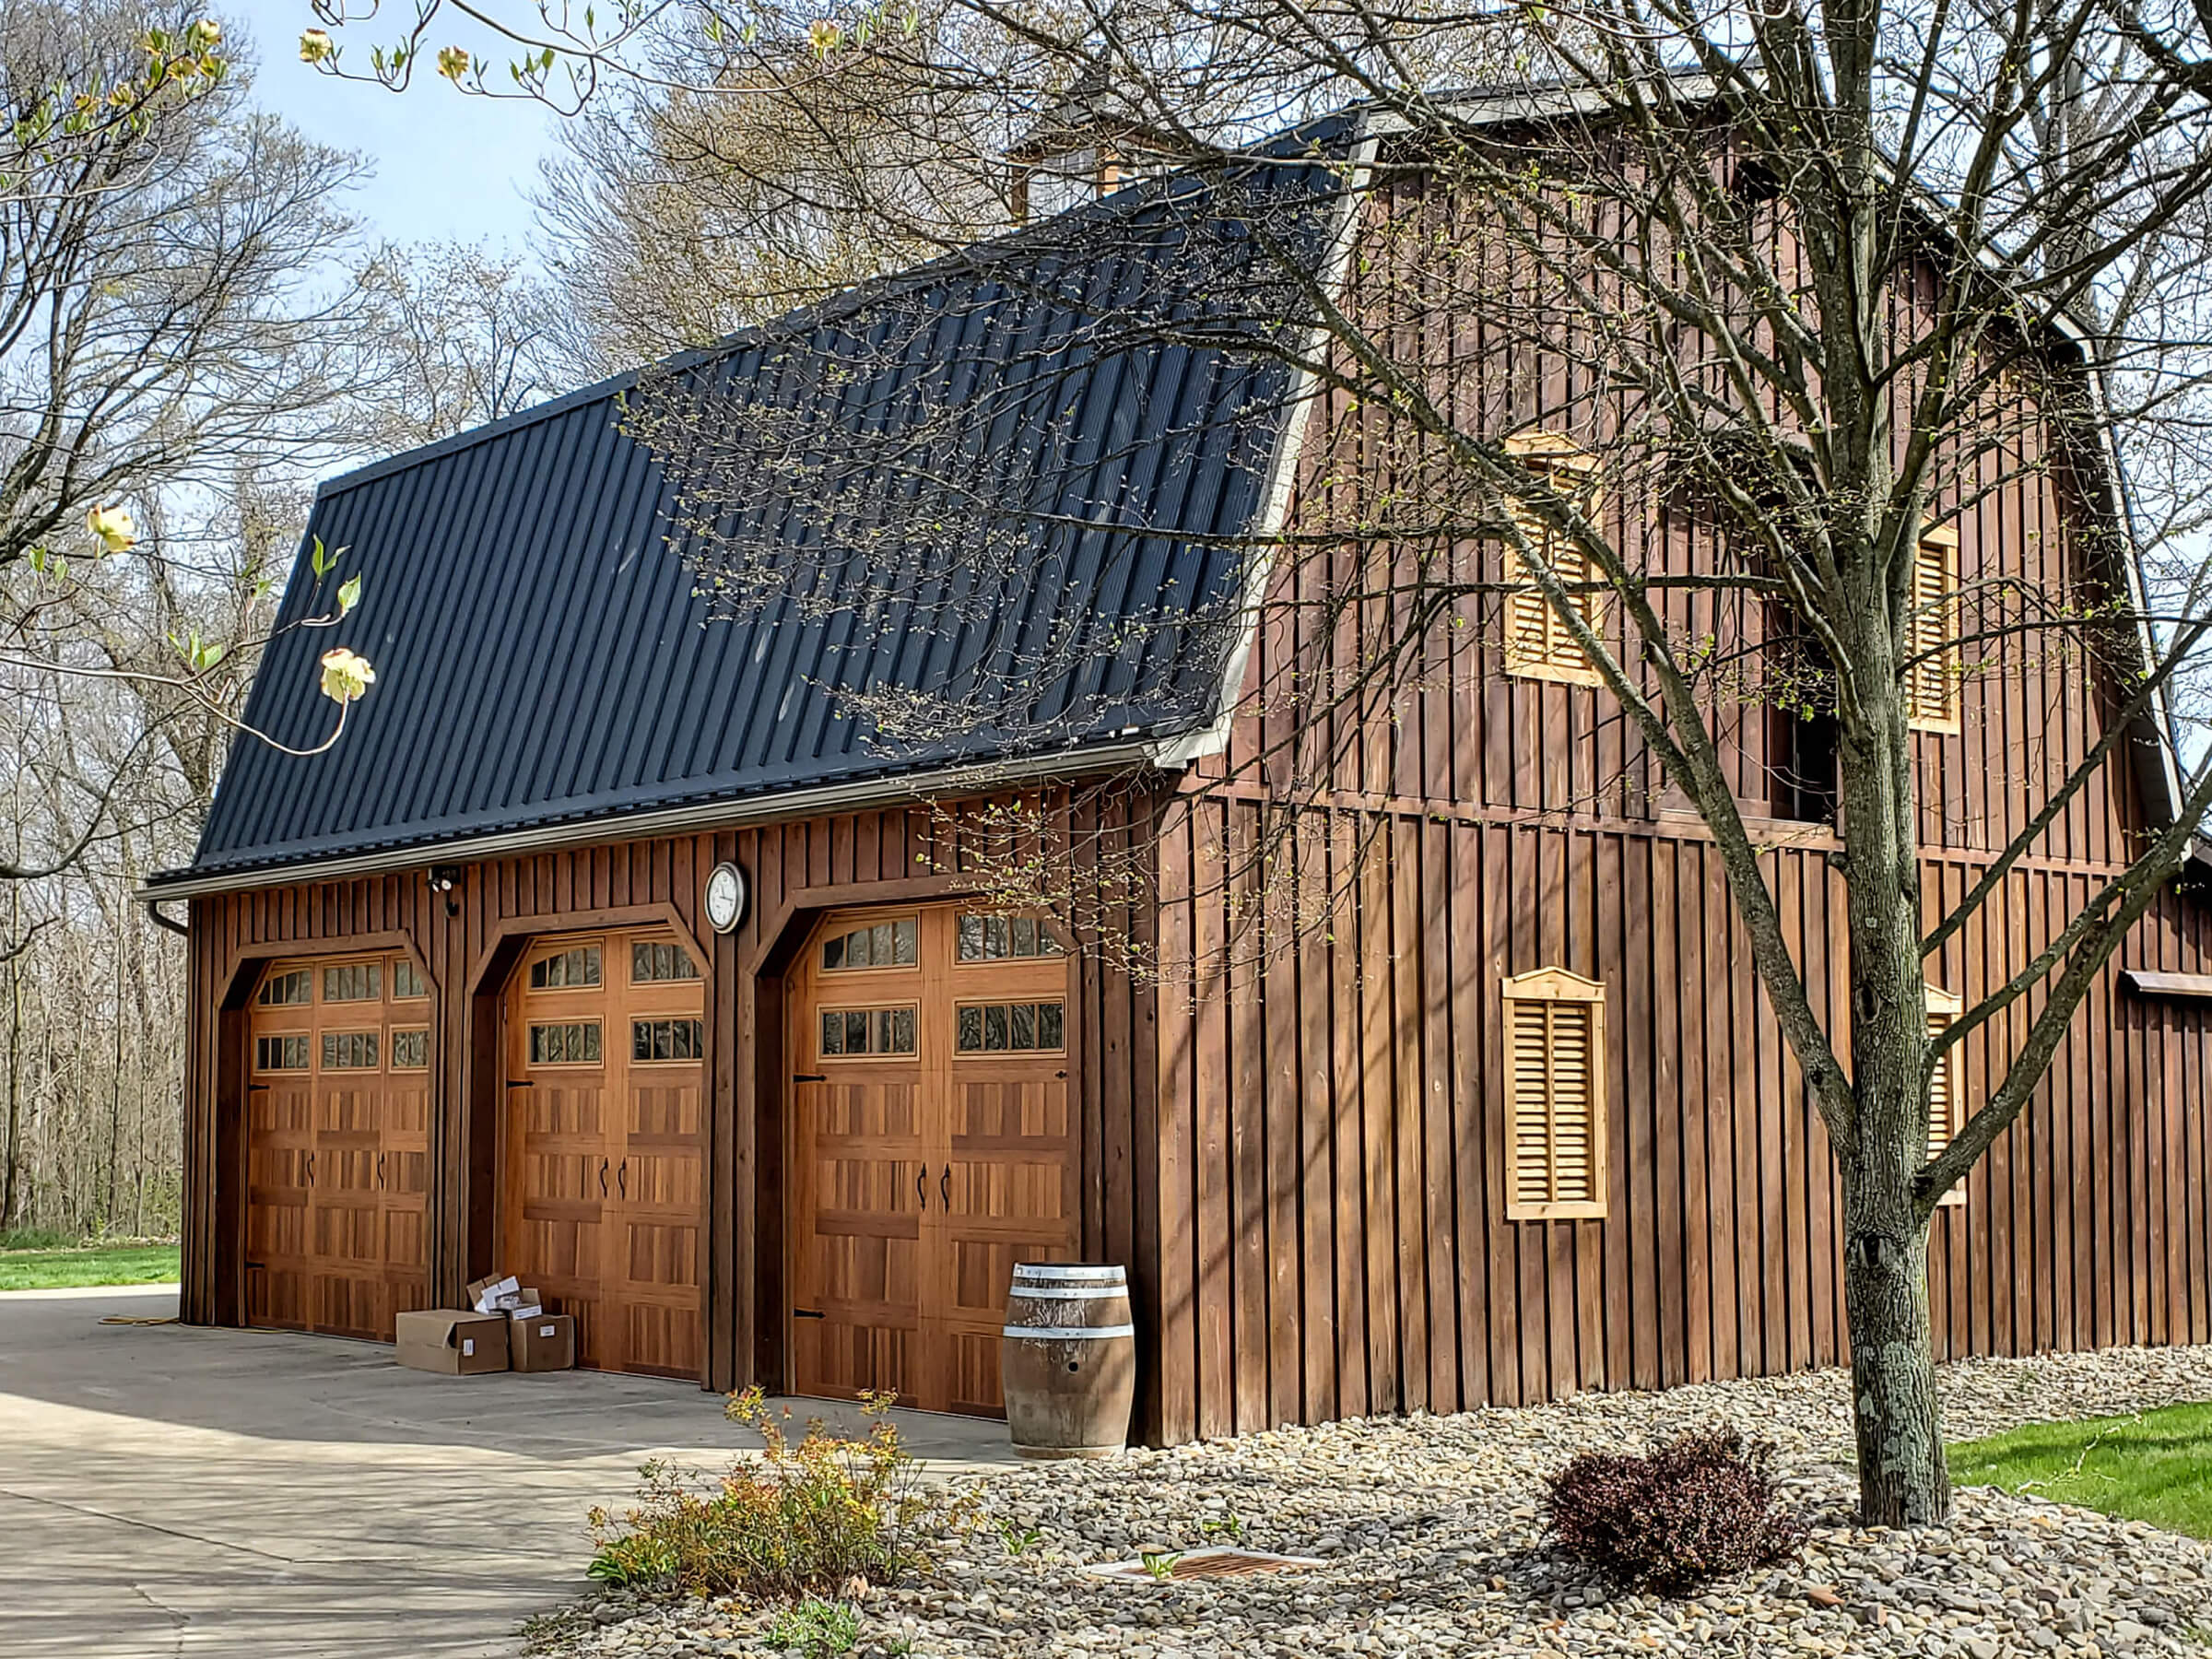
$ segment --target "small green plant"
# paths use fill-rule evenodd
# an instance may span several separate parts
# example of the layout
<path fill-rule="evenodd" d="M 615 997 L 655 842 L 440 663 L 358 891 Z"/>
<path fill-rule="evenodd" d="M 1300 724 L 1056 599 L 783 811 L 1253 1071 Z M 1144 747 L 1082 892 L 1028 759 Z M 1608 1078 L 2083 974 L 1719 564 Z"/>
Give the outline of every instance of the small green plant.
<path fill-rule="evenodd" d="M 1009 1521 L 1000 1517 L 995 1523 L 1009 1555 L 1018 1558 L 1039 1544 L 1044 1536 L 1043 1529 L 1033 1526 L 1019 1530 Z"/>
<path fill-rule="evenodd" d="M 1145 1552 L 1140 1555 L 1141 1565 L 1156 1583 L 1165 1583 L 1172 1581 L 1175 1567 L 1182 1558 L 1182 1552 Z"/>
<path fill-rule="evenodd" d="M 852 1650 L 858 1641 L 861 1620 L 853 1607 L 842 1602 L 809 1597 L 780 1614 L 766 1634 L 771 1646 L 786 1651 L 796 1650 L 804 1659 L 832 1659 Z"/>
<path fill-rule="evenodd" d="M 1218 1520 L 1206 1520 L 1200 1523 L 1201 1535 L 1208 1538 L 1226 1536 L 1241 1544 L 1243 1538 L 1243 1524 L 1240 1516 L 1232 1510 Z"/>
<path fill-rule="evenodd" d="M 619 1586 L 647 1583 L 677 1575 L 681 1558 L 674 1541 L 653 1532 L 641 1531 L 600 1540 L 595 1536 L 599 1548 L 585 1571 L 592 1579 Z M 648 1462 L 640 1472 L 648 1490 L 672 1473 L 664 1465 Z M 592 1518 L 594 1528 L 600 1527 L 604 1512 L 594 1511 Z"/>
<path fill-rule="evenodd" d="M 860 1406 L 868 1429 L 857 1438 L 834 1431 L 816 1418 L 794 1441 L 787 1427 L 791 1413 L 771 1411 L 756 1388 L 730 1398 L 726 1414 L 761 1436 L 761 1453 L 736 1460 L 717 1485 L 706 1486 L 665 1462 L 643 1465 L 638 1501 L 618 1517 L 601 1508 L 589 1515 L 595 1555 L 588 1570 L 595 1579 L 619 1585 L 660 1585 L 695 1593 L 786 1601 L 839 1594 L 856 1580 L 865 1585 L 894 1584 L 924 1560 L 935 1542 L 973 1526 L 979 1506 L 978 1495 L 924 1482 L 888 1416 L 891 1395 L 865 1396 Z"/>

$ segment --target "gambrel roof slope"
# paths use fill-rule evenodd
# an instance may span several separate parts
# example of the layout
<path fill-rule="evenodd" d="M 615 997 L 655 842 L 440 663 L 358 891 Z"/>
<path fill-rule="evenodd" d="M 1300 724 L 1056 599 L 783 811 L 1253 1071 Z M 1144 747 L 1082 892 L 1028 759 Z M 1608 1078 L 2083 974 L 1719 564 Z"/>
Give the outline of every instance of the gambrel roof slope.
<path fill-rule="evenodd" d="M 1253 305 L 1256 225 L 1320 258 L 1335 219 L 1336 175 L 1310 158 L 1335 137 L 1317 131 L 1224 177 L 1147 185 L 675 361 L 596 386 L 324 484 L 279 612 L 279 628 L 328 612 L 338 581 L 360 572 L 365 598 L 340 628 L 285 630 L 267 651 L 245 712 L 248 725 L 296 748 L 320 741 L 335 712 L 316 691 L 316 657 L 340 643 L 372 660 L 378 679 L 328 753 L 300 758 L 246 735 L 236 740 L 188 878 L 360 859 L 618 817 L 647 825 L 685 808 L 819 793 L 990 762 L 1037 770 L 1078 752 L 1088 765 L 1211 722 L 1239 630 L 1239 574 L 1270 501 L 1294 403 L 1289 371 L 1250 342 L 1288 319 Z M 721 448 L 711 510 L 685 498 L 639 437 L 641 410 L 688 401 Z M 789 589 L 736 605 L 712 581 L 735 553 L 794 575 Z M 959 712 L 933 733 L 886 729 L 868 705 L 911 694 Z M 347 556 L 319 586 L 310 562 L 314 539 Z"/>

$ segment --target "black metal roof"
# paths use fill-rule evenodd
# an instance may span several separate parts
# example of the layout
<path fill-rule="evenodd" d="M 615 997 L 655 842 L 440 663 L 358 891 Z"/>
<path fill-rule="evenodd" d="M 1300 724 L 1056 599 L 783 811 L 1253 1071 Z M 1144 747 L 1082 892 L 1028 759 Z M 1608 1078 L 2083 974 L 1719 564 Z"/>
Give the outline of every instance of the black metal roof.
<path fill-rule="evenodd" d="M 1334 220 L 1336 175 L 1304 147 L 1213 178 L 1147 185 L 655 369 L 624 376 L 324 484 L 245 712 L 249 726 L 295 748 L 321 741 L 336 711 L 316 689 L 318 655 L 342 644 L 372 660 L 378 679 L 327 753 L 297 757 L 248 735 L 235 741 L 193 865 L 172 880 L 324 862 L 562 824 L 1043 754 L 1079 755 L 1111 739 L 1183 733 L 1214 718 L 1271 462 L 1289 428 L 1290 372 L 1264 347 L 1300 308 L 1256 279 L 1263 235 L 1319 257 Z M 679 456 L 672 484 L 665 426 L 649 448 L 631 433 L 652 411 L 684 410 L 715 454 L 710 470 Z M 299 629 L 356 571 L 365 596 L 338 628 Z M 887 695 L 941 709 L 933 729 L 879 717 Z M 309 556 L 315 539 L 347 553 L 319 586 Z M 751 560 L 735 590 L 714 579 Z"/>

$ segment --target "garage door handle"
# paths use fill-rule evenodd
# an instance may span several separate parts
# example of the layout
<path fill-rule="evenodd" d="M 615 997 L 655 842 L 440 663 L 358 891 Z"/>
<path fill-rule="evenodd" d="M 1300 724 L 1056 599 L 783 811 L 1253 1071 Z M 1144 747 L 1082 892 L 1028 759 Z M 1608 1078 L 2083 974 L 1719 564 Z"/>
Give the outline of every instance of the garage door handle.
<path fill-rule="evenodd" d="M 918 1204 L 922 1209 L 926 1210 L 926 1165 L 918 1167 L 916 1181 Z"/>
<path fill-rule="evenodd" d="M 603 1158 L 599 1177 L 599 1182 L 603 1198 L 607 1194 L 607 1175 L 608 1160 Z"/>
<path fill-rule="evenodd" d="M 315 1154 L 311 1151 L 308 1156 L 306 1166 L 306 1178 L 307 1185 L 311 1187 L 314 1184 L 314 1171 Z"/>
<path fill-rule="evenodd" d="M 949 1210 L 949 1165 L 947 1165 L 940 1177 L 940 1193 L 941 1207 L 947 1211 Z"/>
<path fill-rule="evenodd" d="M 379 1190 L 383 1190 L 385 1178 L 385 1163 L 386 1154 L 381 1151 L 378 1155 L 377 1165 L 377 1183 Z"/>
<path fill-rule="evenodd" d="M 625 1158 L 618 1168 L 617 1178 L 618 1195 L 626 1200 L 627 1194 L 626 1184 L 627 1159 Z"/>

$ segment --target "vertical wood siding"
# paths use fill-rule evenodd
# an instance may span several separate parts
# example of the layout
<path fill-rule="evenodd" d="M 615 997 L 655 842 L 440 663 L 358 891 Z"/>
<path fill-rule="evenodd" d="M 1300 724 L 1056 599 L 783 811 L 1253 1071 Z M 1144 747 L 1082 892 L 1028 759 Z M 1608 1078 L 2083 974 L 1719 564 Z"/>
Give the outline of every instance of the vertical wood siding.
<path fill-rule="evenodd" d="M 1364 839 L 1368 853 L 1326 935 L 1205 959 L 1206 945 L 1231 924 L 1231 888 L 1199 877 L 1240 839 L 1258 838 L 1265 802 L 1200 796 L 1172 820 L 1162 912 L 1167 954 L 1194 942 L 1195 981 L 1160 993 L 1163 1439 L 1225 1434 L 1334 1415 L 1524 1403 L 1589 1388 L 1647 1388 L 1832 1365 L 1846 1359 L 1837 1182 L 1827 1142 L 1755 980 L 1708 841 L 1617 824 L 1548 828 L 1461 813 L 1341 813 L 1297 843 L 1332 855 Z M 1934 1222 L 1932 1294 L 1940 1357 L 2212 1339 L 2203 1176 L 2212 1147 L 2199 1101 L 2209 1050 L 2205 1010 L 2122 991 L 2120 970 L 2206 971 L 2202 899 L 2170 893 L 2107 970 L 2030 1105 Z M 1563 967 L 1606 983 L 1607 1012 L 1609 1210 L 1604 1220 L 1508 1221 L 1502 980 L 1537 967 Z M 1932 972 L 1969 1001 L 2026 963 L 2100 882 L 2097 869 L 2040 863 L 2020 873 Z M 1840 1022 L 1844 991 L 1843 888 L 1818 850 L 1775 853 L 1775 883 L 1818 1007 Z M 1965 1097 L 1984 1100 L 2030 1014 L 2027 1006 L 1966 1043 Z M 1957 900 L 1979 866 L 1956 857 L 1928 863 L 1928 909 Z"/>
<path fill-rule="evenodd" d="M 1755 977 L 1709 835 L 1669 793 L 1606 692 L 1504 673 L 1495 596 L 1472 594 L 1422 640 L 1418 661 L 1356 706 L 1316 690 L 1355 680 L 1393 630 L 1384 608 L 1415 584 L 1415 548 L 1348 541 L 1342 551 L 1290 561 L 1265 609 L 1230 748 L 1187 782 L 1160 862 L 1160 1212 L 1164 1439 L 1246 1431 L 1287 1419 L 1535 1400 L 1589 1387 L 1651 1387 L 1836 1364 L 1845 1358 L 1838 1187 L 1827 1142 Z M 2170 891 L 2103 974 L 2030 1106 L 1934 1223 L 1932 1288 L 1941 1355 L 2206 1338 L 2212 1315 L 2205 1207 L 2206 1012 L 2120 991 L 2123 967 L 2207 971 L 2204 896 Z M 2117 700 L 2090 658 L 2011 637 L 1978 649 L 1958 733 L 1916 737 L 1928 921 L 1953 905 L 2103 729 Z M 1606 985 L 1609 1193 L 1605 1219 L 1508 1221 L 1502 979 L 1537 968 L 1565 968 Z M 1604 398 L 1577 368 L 1470 309 L 1431 316 L 1400 258 L 1462 244 L 1468 213 L 1409 174 L 1376 199 L 1352 301 L 1424 346 L 1436 395 L 1465 428 L 1583 427 Z M 2126 857 L 2147 820 L 2132 754 L 2122 753 L 2072 801 L 1930 974 L 1971 1005 L 2028 962 Z M 1967 586 L 2005 572 L 2075 595 L 2098 592 L 2062 458 L 2041 449 L 2032 410 L 2011 409 L 2004 451 L 1949 483 Z M 1770 725 L 1755 700 L 1723 697 L 1712 717 L 1813 1002 L 1832 1030 L 1847 1030 L 1844 895 L 1825 827 L 1769 819 Z M 1301 525 L 1360 523 L 1425 452 L 1384 397 L 1324 405 L 1301 474 Z M 1715 571 L 1726 551 L 1698 514 L 1618 488 L 1606 500 L 1616 535 L 1662 574 Z M 1756 661 L 1767 621 L 1759 604 L 1678 591 L 1665 602 L 1686 638 L 1717 637 Z M 2040 992 L 1972 1036 L 1962 1060 L 1966 1100 L 1984 1100 L 2040 1004 Z M 1493 582 L 1509 576 L 1498 545 L 1423 548 L 1421 567 Z M 1244 851 L 1274 840 L 1277 889 L 1256 907 L 1240 888 Z M 1302 820 L 1287 832 L 1282 777 L 1300 780 Z M 1236 1155 L 1256 1125 L 1262 1155 Z"/>

